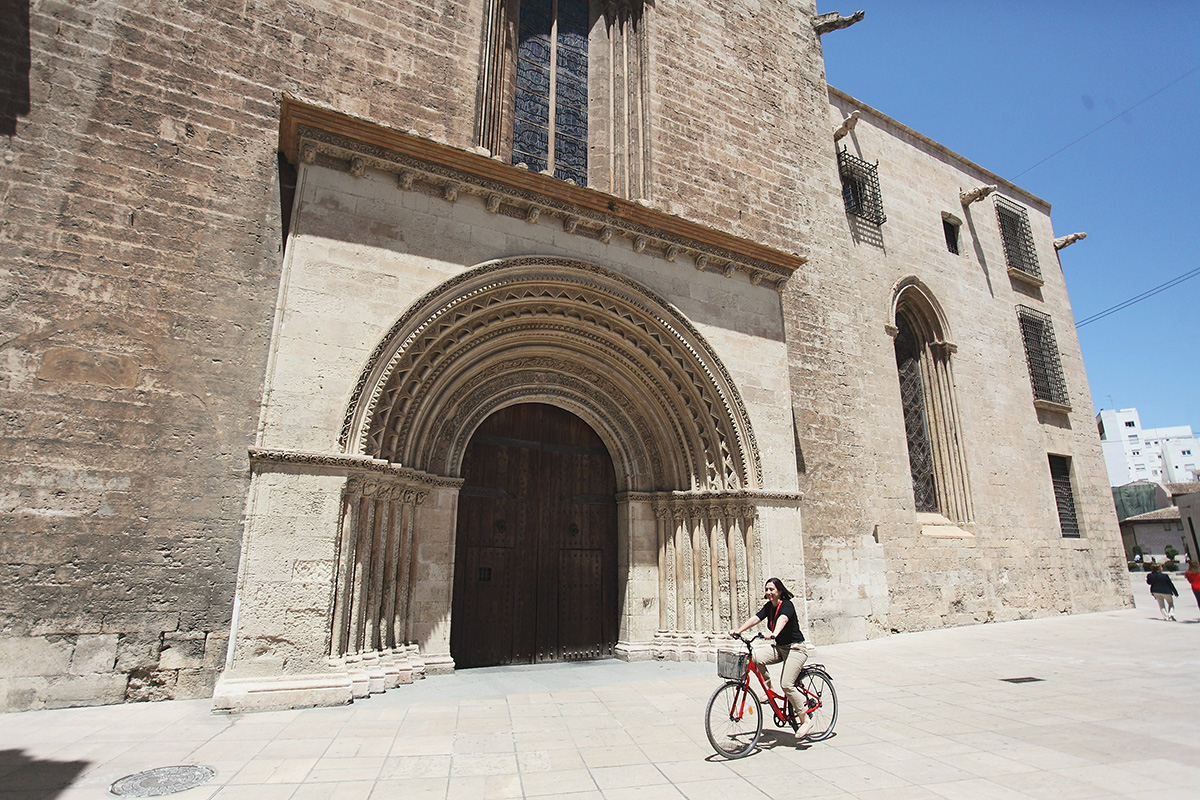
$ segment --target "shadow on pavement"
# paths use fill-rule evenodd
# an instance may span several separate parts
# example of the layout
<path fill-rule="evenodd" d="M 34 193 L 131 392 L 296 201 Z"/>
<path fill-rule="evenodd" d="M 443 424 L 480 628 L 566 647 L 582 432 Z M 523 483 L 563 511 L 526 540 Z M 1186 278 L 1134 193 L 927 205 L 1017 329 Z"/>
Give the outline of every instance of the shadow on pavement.
<path fill-rule="evenodd" d="M 56 761 L 48 759 L 42 760 L 28 756 L 22 749 L 0 750 L 0 798 L 35 798 L 49 800 L 60 795 L 90 764 L 86 761 Z"/>

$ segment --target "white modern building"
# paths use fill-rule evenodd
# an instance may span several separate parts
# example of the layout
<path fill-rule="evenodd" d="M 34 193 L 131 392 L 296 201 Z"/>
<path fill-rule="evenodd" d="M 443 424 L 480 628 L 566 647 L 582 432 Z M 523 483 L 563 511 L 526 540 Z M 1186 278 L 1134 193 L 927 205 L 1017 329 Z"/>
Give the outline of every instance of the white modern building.
<path fill-rule="evenodd" d="M 1119 410 L 1103 409 L 1097 415 L 1097 422 L 1111 486 L 1119 486 L 1138 480 L 1147 480 L 1159 483 L 1176 483 L 1192 481 L 1200 477 L 1200 458 L 1200 444 L 1189 425 L 1157 428 L 1143 428 L 1136 408 Z"/>

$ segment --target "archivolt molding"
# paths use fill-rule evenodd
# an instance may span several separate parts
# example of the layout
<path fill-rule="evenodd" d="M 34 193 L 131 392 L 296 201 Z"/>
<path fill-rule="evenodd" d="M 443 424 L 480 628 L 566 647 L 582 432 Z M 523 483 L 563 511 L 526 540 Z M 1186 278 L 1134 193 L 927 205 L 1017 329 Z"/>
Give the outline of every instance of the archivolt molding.
<path fill-rule="evenodd" d="M 899 313 L 907 310 L 910 323 L 914 325 L 921 338 L 931 346 L 946 348 L 951 354 L 958 348 L 953 344 L 948 321 L 945 314 L 932 291 L 917 276 L 908 276 L 894 283 L 891 295 L 891 303 L 886 329 L 889 335 L 894 338 L 896 334 L 896 320 Z"/>
<path fill-rule="evenodd" d="M 639 411 L 637 402 L 614 382 L 587 366 L 566 359 L 541 356 L 513 359 L 489 367 L 479 379 L 451 397 L 449 402 L 438 404 L 438 415 L 427 428 L 440 431 L 438 440 L 425 442 L 417 460 L 431 464 L 431 469 L 451 474 L 458 474 L 471 434 L 489 415 L 508 405 L 523 402 L 544 402 L 562 407 L 581 417 L 601 433 L 619 471 L 618 480 L 621 486 L 639 485 L 638 475 L 653 476 L 681 474 L 677 460 L 664 455 L 659 446 L 659 434 Z M 691 452 L 693 443 L 674 437 L 681 451 Z M 614 438 L 604 432 L 629 431 L 637 435 Z"/>
<path fill-rule="evenodd" d="M 744 406 L 729 374 L 698 331 L 660 297 L 625 277 L 595 265 L 567 259 L 528 257 L 491 262 L 464 273 L 423 296 L 395 323 L 372 354 L 360 378 L 344 422 L 340 443 L 344 449 L 418 469 L 454 474 L 468 437 L 487 414 L 507 404 L 541 400 L 576 409 L 597 425 L 628 476 L 648 473 L 649 485 L 626 485 L 627 489 L 741 489 L 761 486 L 760 458 Z"/>

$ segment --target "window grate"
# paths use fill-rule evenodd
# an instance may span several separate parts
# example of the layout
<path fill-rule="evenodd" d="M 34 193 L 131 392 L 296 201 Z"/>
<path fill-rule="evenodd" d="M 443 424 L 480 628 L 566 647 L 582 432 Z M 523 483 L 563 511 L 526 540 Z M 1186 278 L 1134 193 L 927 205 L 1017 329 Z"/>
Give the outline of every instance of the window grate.
<path fill-rule="evenodd" d="M 908 449 L 915 504 L 917 512 L 935 512 L 939 511 L 933 472 L 933 461 L 925 410 L 925 401 L 920 362 L 922 348 L 905 316 L 897 316 L 898 332 L 895 341 L 895 351 Z"/>
<path fill-rule="evenodd" d="M 1018 315 L 1035 399 L 1069 406 L 1069 399 L 1061 362 L 1050 317 L 1045 314 L 1027 306 L 1017 306 Z"/>
<path fill-rule="evenodd" d="M 1049 455 L 1049 464 L 1061 529 L 1063 537 L 1072 538 L 1078 538 L 1080 534 L 1073 490 L 1071 485 L 1070 472 L 1070 459 L 1062 456 Z"/>
<path fill-rule="evenodd" d="M 960 255 L 959 240 L 959 226 L 947 219 L 943 219 L 944 234 L 948 252 L 956 255 Z"/>
<path fill-rule="evenodd" d="M 1037 261 L 1027 212 L 1024 208 L 1001 196 L 997 196 L 996 201 L 997 216 L 1007 263 L 1010 268 L 1040 279 L 1040 268 Z"/>
<path fill-rule="evenodd" d="M 885 224 L 886 218 L 883 209 L 879 184 L 877 163 L 873 165 L 843 149 L 838 154 L 839 173 L 842 185 L 845 208 L 848 213 L 878 225 Z"/>

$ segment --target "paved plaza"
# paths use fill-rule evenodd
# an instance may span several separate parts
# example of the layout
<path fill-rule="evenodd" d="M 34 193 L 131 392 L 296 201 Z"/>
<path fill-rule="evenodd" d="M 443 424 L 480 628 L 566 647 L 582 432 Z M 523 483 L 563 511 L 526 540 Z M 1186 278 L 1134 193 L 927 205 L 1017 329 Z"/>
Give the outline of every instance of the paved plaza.
<path fill-rule="evenodd" d="M 217 774 L 202 786 L 168 796 L 185 800 L 564 797 L 577 798 L 743 798 L 774 797 L 928 799 L 1046 798 L 1051 800 L 1118 797 L 1166 800 L 1200 797 L 1200 611 L 1180 576 L 1177 622 L 1162 621 L 1139 573 L 1132 584 L 1137 607 L 1127 610 L 941 630 L 819 648 L 815 656 L 833 674 L 841 705 L 835 736 L 824 742 L 798 745 L 791 732 L 766 727 L 758 752 L 735 762 L 715 757 L 703 730 L 703 708 L 717 681 L 713 664 L 610 661 L 472 670 L 429 679 L 342 707 L 226 716 L 211 714 L 206 700 L 25 712 L 0 716 L 0 800 L 103 798 L 117 779 L 148 769 L 185 763 L 211 767 Z M 1015 685 L 1005 678 L 1040 678 Z"/>

